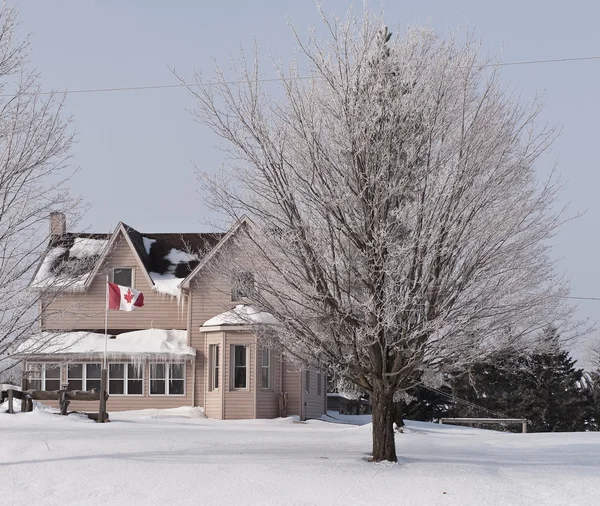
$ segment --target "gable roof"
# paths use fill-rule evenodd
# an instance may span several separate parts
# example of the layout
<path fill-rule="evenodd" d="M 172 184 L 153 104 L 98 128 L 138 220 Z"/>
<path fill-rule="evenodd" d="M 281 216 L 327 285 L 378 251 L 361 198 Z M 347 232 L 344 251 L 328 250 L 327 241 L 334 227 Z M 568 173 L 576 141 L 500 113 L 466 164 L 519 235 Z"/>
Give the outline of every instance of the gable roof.
<path fill-rule="evenodd" d="M 191 281 L 208 263 L 237 233 L 243 226 L 252 226 L 252 221 L 244 214 L 230 229 L 227 233 L 223 234 L 221 239 L 201 260 L 198 264 L 181 282 L 179 286 L 182 288 L 188 289 Z"/>
<path fill-rule="evenodd" d="M 52 239 L 30 285 L 34 288 L 53 288 L 53 284 L 44 280 L 55 280 L 62 275 L 65 279 L 57 288 L 67 284 L 70 290 L 85 291 L 95 277 L 118 237 L 122 234 L 130 247 L 144 275 L 155 291 L 179 297 L 179 284 L 199 264 L 201 260 L 221 239 L 226 234 L 218 233 L 142 233 L 130 226 L 120 222 L 112 234 L 69 233 Z M 85 267 L 77 268 L 73 261 L 83 253 L 87 253 Z"/>

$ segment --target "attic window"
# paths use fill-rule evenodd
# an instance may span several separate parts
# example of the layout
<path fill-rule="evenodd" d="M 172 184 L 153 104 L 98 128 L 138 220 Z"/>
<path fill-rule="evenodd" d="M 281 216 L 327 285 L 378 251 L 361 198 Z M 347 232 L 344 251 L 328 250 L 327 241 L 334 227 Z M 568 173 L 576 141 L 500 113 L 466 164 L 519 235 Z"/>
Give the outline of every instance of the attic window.
<path fill-rule="evenodd" d="M 128 287 L 133 287 L 133 268 L 113 268 L 113 283 L 123 286 Z"/>
<path fill-rule="evenodd" d="M 234 277 L 232 285 L 232 301 L 236 301 L 254 297 L 256 293 L 255 280 L 254 273 L 247 271 L 242 271 L 237 273 Z"/>

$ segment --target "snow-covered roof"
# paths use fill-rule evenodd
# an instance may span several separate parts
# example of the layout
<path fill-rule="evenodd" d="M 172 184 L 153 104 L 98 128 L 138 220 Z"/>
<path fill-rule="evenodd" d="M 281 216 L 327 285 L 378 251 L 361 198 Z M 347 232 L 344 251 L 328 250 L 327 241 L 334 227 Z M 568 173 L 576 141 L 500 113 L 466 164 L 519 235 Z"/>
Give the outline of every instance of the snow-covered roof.
<path fill-rule="evenodd" d="M 108 242 L 108 236 L 95 234 L 67 234 L 53 239 L 31 283 L 32 288 L 45 289 L 58 288 L 79 291 L 84 289 L 87 278 L 107 246 Z"/>
<path fill-rule="evenodd" d="M 65 288 L 75 291 L 84 291 L 99 267 L 104 254 L 108 253 L 108 245 L 114 241 L 119 231 L 123 233 L 134 250 L 149 281 L 153 283 L 153 291 L 176 297 L 180 296 L 180 284 L 200 262 L 203 257 L 220 241 L 224 234 L 218 233 L 142 233 L 121 222 L 113 234 L 66 233 L 60 236 L 53 237 L 44 257 L 31 283 L 31 287 L 40 289 Z"/>
<path fill-rule="evenodd" d="M 211 318 L 201 326 L 206 327 L 228 325 L 242 325 L 265 324 L 276 324 L 277 321 L 274 316 L 269 313 L 259 310 L 250 305 L 237 305 L 236 307 Z"/>
<path fill-rule="evenodd" d="M 196 350 L 187 345 L 187 330 L 178 330 L 149 329 L 122 333 L 116 336 L 109 336 L 107 343 L 107 355 L 109 359 L 126 359 L 135 360 L 158 359 L 177 361 L 185 360 L 196 355 Z M 16 355 L 41 358 L 52 357 L 79 358 L 102 358 L 104 353 L 105 334 L 80 331 L 55 334 L 47 332 L 35 335 L 20 345 L 16 350 Z M 41 349 L 37 345 L 41 342 L 50 343 Z"/>

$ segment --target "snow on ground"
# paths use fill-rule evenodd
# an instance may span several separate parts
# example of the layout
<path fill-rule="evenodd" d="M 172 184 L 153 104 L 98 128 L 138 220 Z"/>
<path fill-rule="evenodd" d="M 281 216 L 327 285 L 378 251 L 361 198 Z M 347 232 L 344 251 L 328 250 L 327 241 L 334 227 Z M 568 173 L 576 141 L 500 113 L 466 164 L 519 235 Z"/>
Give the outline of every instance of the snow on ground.
<path fill-rule="evenodd" d="M 371 425 L 354 426 L 323 421 L 298 422 L 292 419 L 236 421 L 220 421 L 204 418 L 201 409 L 188 408 L 111 413 L 112 424 L 97 424 L 76 415 L 62 417 L 43 409 L 11 415 L 0 413 L 0 475 L 2 479 L 2 505 L 56 504 L 181 505 L 185 504 L 238 505 L 380 504 L 409 505 L 563 505 L 596 504 L 600 483 L 600 433 L 513 434 L 435 424 L 408 422 L 409 433 L 396 436 L 400 464 L 373 464 L 366 461 L 371 441 Z"/>

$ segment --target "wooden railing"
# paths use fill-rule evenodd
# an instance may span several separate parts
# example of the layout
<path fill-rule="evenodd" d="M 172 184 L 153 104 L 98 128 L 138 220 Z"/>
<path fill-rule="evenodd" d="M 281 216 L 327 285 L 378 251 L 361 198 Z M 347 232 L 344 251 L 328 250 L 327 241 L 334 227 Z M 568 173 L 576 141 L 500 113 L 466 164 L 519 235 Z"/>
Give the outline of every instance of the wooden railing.
<path fill-rule="evenodd" d="M 522 424 L 522 433 L 527 433 L 527 419 L 507 418 L 440 418 L 439 421 L 440 424 L 446 423 L 455 424 L 514 424 L 518 423 Z"/>
<path fill-rule="evenodd" d="M 68 407 L 71 401 L 100 401 L 101 397 L 100 393 L 96 388 L 89 391 L 75 390 L 58 390 L 52 391 L 30 390 L 23 391 L 12 389 L 7 389 L 8 409 L 8 413 L 14 414 L 13 399 L 21 399 L 21 411 L 25 412 L 32 411 L 33 407 L 33 400 L 58 400 L 60 407 L 60 415 L 68 415 Z M 90 418 L 99 422 L 99 413 L 84 413 Z M 104 421 L 108 421 L 108 415 L 104 414 Z M 104 402 L 109 396 L 106 392 Z"/>

